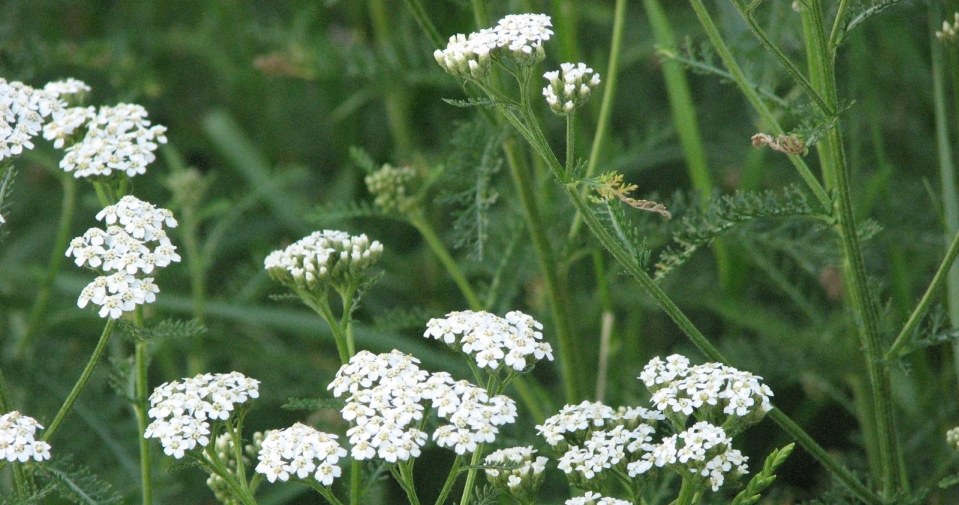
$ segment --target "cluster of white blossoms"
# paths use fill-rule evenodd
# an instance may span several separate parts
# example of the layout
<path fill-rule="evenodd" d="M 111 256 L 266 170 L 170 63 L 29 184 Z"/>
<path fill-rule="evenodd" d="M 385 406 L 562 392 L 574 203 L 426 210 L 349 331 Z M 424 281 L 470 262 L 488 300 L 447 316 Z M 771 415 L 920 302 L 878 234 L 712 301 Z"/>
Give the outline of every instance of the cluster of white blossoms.
<path fill-rule="evenodd" d="M 408 194 L 411 185 L 417 178 L 415 170 L 410 167 L 394 167 L 389 164 L 384 164 L 382 168 L 373 173 L 366 176 L 364 180 L 369 191 L 374 197 L 374 204 L 386 213 L 394 212 L 405 213 L 411 210 L 416 200 Z"/>
<path fill-rule="evenodd" d="M 653 450 L 655 467 L 671 466 L 680 472 L 700 479 L 707 483 L 714 492 L 724 484 L 727 473 L 736 476 L 744 475 L 748 470 L 746 457 L 738 450 L 732 448 L 732 438 L 720 427 L 701 421 L 681 433 L 664 438 L 662 442 Z M 630 468 L 630 476 L 634 476 L 634 469 Z M 635 471 L 637 475 L 643 472 Z"/>
<path fill-rule="evenodd" d="M 17 411 L 13 411 L 0 416 L 0 460 L 5 460 L 9 462 L 26 462 L 30 460 L 41 461 L 50 459 L 50 452 L 51 446 L 45 441 L 37 440 L 35 436 L 38 429 L 44 428 L 33 418 L 23 415 Z"/>
<path fill-rule="evenodd" d="M 311 476 L 319 483 L 325 486 L 330 486 L 336 478 L 341 477 L 342 471 L 338 464 L 340 459 L 346 456 L 348 452 L 337 443 L 337 436 L 321 432 L 311 427 L 297 422 L 291 427 L 286 429 L 270 431 L 262 442 L 256 472 L 265 476 L 270 483 L 277 480 L 286 481 L 294 475 L 299 479 L 305 479 Z"/>
<path fill-rule="evenodd" d="M 150 407 L 148 414 L 153 420 L 144 433 L 144 438 L 158 438 L 166 454 L 178 459 L 183 457 L 186 452 L 209 444 L 210 421 L 227 420 L 237 406 L 259 396 L 259 381 L 249 378 L 237 371 L 224 374 L 200 374 L 194 377 L 166 383 L 154 389 L 150 397 Z"/>
<path fill-rule="evenodd" d="M 559 71 L 546 72 L 543 77 L 550 83 L 542 90 L 547 103 L 553 112 L 559 115 L 567 115 L 587 101 L 596 87 L 601 83 L 600 75 L 584 64 L 563 63 Z"/>
<path fill-rule="evenodd" d="M 664 361 L 656 356 L 647 364 L 639 377 L 652 393 L 651 401 L 659 411 L 687 416 L 695 414 L 701 419 L 716 420 L 718 424 L 722 424 L 719 413 L 730 418 L 738 418 L 737 423 L 744 427 L 759 421 L 772 407 L 769 399 L 774 394 L 769 387 L 761 382 L 761 377 L 718 363 L 708 363 L 692 366 L 687 358 L 680 355 L 671 355 Z"/>
<path fill-rule="evenodd" d="M 478 445 L 493 442 L 498 434 L 500 426 L 515 422 L 517 413 L 515 401 L 503 395 L 489 396 L 485 390 L 465 380 L 454 381 L 448 373 L 438 372 L 431 375 L 426 382 L 423 397 L 429 399 L 439 418 L 448 422 L 437 427 L 432 436 L 439 446 L 452 449 L 459 455 L 475 452 Z"/>
<path fill-rule="evenodd" d="M 531 446 L 500 449 L 487 455 L 484 461 L 487 479 L 492 486 L 507 490 L 513 496 L 523 503 L 529 502 L 546 479 L 544 475 L 547 458 L 542 456 L 535 456 L 536 452 Z"/>
<path fill-rule="evenodd" d="M 582 484 L 595 478 L 602 473 L 614 468 L 628 470 L 630 466 L 650 458 L 650 453 L 654 449 L 653 438 L 657 428 L 648 424 L 642 424 L 632 429 L 619 425 L 608 429 L 592 431 L 590 437 L 580 445 L 571 446 L 559 459 L 558 466 L 574 484 Z"/>
<path fill-rule="evenodd" d="M 25 149 L 29 150 L 33 148 L 32 138 L 40 133 L 46 119 L 62 108 L 62 104 L 54 93 L 43 90 L 36 89 L 17 81 L 10 82 L 0 78 L 0 161 L 21 154 Z"/>
<path fill-rule="evenodd" d="M 347 395 L 345 406 L 341 410 L 342 417 L 353 425 L 347 432 L 351 446 L 351 455 L 357 460 L 377 458 L 393 463 L 418 457 L 427 439 L 427 434 L 420 429 L 428 401 L 440 420 L 446 420 L 434 431 L 433 438 L 439 446 L 451 448 L 458 454 L 473 453 L 479 444 L 494 442 L 500 426 L 516 420 L 516 406 L 512 400 L 502 395 L 490 397 L 484 390 L 466 381 L 455 381 L 443 371 L 432 375 L 418 367 L 419 360 L 395 350 L 389 353 L 375 354 L 362 350 L 341 367 L 328 387 L 336 398 Z"/>
<path fill-rule="evenodd" d="M 594 430 L 622 425 L 632 429 L 646 423 L 651 423 L 665 419 L 661 413 L 640 407 L 622 407 L 615 409 L 600 402 L 584 401 L 576 405 L 566 405 L 556 414 L 546 419 L 542 425 L 537 425 L 536 429 L 552 448 L 559 450 L 564 450 L 570 446 L 581 444 L 589 438 Z"/>
<path fill-rule="evenodd" d="M 154 152 L 160 144 L 168 142 L 165 136 L 166 128 L 161 125 L 151 125 L 146 111 L 141 105 L 121 103 L 115 106 L 102 106 L 95 114 L 89 109 L 74 110 L 60 118 L 54 117 L 54 121 L 45 132 L 46 137 L 62 147 L 64 140 L 82 126 L 86 129 L 84 136 L 66 149 L 66 154 L 59 164 L 62 169 L 77 178 L 102 176 L 106 177 L 115 173 L 123 173 L 130 177 L 145 173 L 147 166 L 156 159 Z"/>
<path fill-rule="evenodd" d="M 553 33 L 551 29 L 551 18 L 543 14 L 519 14 L 505 16 L 495 27 L 483 29 L 468 35 L 458 34 L 450 37 L 447 48 L 434 51 L 434 56 L 439 65 L 447 72 L 457 77 L 482 79 L 487 75 L 493 59 L 497 55 L 509 58 L 520 64 L 528 65 L 541 61 L 544 57 L 543 43 L 549 40 Z"/>
<path fill-rule="evenodd" d="M 518 372 L 528 371 L 539 361 L 543 359 L 553 360 L 552 347 L 542 340 L 542 324 L 530 316 L 518 311 L 512 311 L 501 317 L 486 312 L 466 311 L 456 311 L 448 314 L 443 318 L 433 318 L 428 321 L 424 337 L 441 340 L 452 347 L 471 356 L 479 367 L 496 371 L 501 365 Z"/>
<path fill-rule="evenodd" d="M 78 307 L 83 308 L 91 301 L 100 307 L 99 317 L 119 318 L 123 313 L 134 310 L 136 306 L 153 302 L 159 289 L 154 282 L 154 278 L 146 276 L 181 259 L 166 234 L 164 227 L 174 227 L 178 224 L 170 211 L 128 195 L 123 197 L 118 203 L 107 207 L 97 214 L 96 218 L 108 226 L 106 230 L 91 227 L 83 235 L 72 240 L 65 255 L 74 258 L 77 266 L 86 266 L 107 274 L 98 277 L 84 288 L 78 299 Z"/>
<path fill-rule="evenodd" d="M 91 87 L 82 81 L 71 77 L 64 80 L 51 82 L 47 84 L 43 88 L 45 92 L 49 93 L 58 98 L 61 98 L 65 96 L 78 95 L 91 91 Z"/>
<path fill-rule="evenodd" d="M 424 414 L 423 395 L 429 373 L 418 367 L 419 360 L 395 350 L 390 353 L 376 355 L 367 351 L 360 351 L 339 369 L 334 379 L 328 387 L 336 398 L 348 393 L 345 406 L 341 410 L 342 417 L 354 425 L 347 432 L 351 446 L 351 454 L 355 460 L 365 460 L 377 457 L 391 463 L 418 457 L 428 435 L 417 427 Z"/>
<path fill-rule="evenodd" d="M 264 260 L 265 268 L 273 278 L 291 289 L 310 291 L 324 290 L 329 284 L 335 288 L 346 287 L 356 282 L 382 255 L 383 247 L 379 241 L 370 241 L 364 233 L 354 237 L 343 231 L 325 230 L 316 232 L 295 242 L 284 249 L 271 252 Z"/>
<path fill-rule="evenodd" d="M 958 426 L 947 431 L 946 435 L 946 439 L 949 446 L 955 450 L 959 451 L 959 426 Z"/>
<path fill-rule="evenodd" d="M 615 498 L 605 497 L 595 492 L 589 491 L 583 496 L 571 498 L 565 501 L 565 505 L 631 505 L 631 502 Z"/>
<path fill-rule="evenodd" d="M 954 42 L 959 34 L 959 12 L 956 12 L 952 23 L 944 20 L 942 25 L 942 29 L 935 32 L 937 39 L 943 42 Z"/>

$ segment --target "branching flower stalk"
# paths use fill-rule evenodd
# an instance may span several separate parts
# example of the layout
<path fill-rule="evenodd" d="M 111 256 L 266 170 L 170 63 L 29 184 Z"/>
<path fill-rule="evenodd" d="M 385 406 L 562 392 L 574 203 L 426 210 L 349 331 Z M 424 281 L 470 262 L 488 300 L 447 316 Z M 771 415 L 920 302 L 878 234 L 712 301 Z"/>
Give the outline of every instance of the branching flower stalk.
<path fill-rule="evenodd" d="M 724 363 L 729 362 L 705 337 L 642 267 L 635 256 L 603 224 L 584 196 L 579 191 L 578 182 L 570 177 L 550 147 L 527 98 L 518 105 L 509 100 L 502 100 L 502 94 L 479 83 L 474 83 L 490 97 L 498 100 L 497 110 L 527 141 L 531 147 L 543 160 L 562 186 L 571 202 L 599 241 L 640 284 L 690 339 L 708 358 Z M 769 414 L 784 430 L 792 436 L 865 503 L 877 504 L 882 501 L 867 488 L 847 469 L 841 465 L 786 415 L 775 409 Z M 792 156 L 797 167 L 803 167 L 802 173 L 806 173 L 814 184 L 814 192 L 828 209 L 831 205 L 831 201 L 825 191 L 798 156 Z M 521 91 L 527 87 L 520 85 Z"/>

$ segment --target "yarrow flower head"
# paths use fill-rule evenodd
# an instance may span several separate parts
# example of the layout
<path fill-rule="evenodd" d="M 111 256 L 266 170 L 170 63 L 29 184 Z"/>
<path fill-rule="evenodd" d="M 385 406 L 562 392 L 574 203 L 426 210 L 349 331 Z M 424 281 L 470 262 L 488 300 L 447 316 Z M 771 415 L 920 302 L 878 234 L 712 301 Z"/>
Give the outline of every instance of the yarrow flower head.
<path fill-rule="evenodd" d="M 328 286 L 338 290 L 345 290 L 359 282 L 371 267 L 382 256 L 383 246 L 379 241 L 370 241 L 365 234 L 353 236 L 341 231 L 326 230 L 315 232 L 281 250 L 274 251 L 265 258 L 264 265 L 266 269 L 275 280 L 296 291 L 304 291 L 308 293 L 325 293 Z"/>
<path fill-rule="evenodd" d="M 44 86 L 44 91 L 58 98 L 61 98 L 65 96 L 80 95 L 91 91 L 90 86 L 79 80 L 71 77 L 64 80 L 50 82 Z"/>
<path fill-rule="evenodd" d="M 56 119 L 45 133 L 46 137 L 63 147 L 64 140 L 78 130 L 81 125 L 85 126 L 86 134 L 74 144 L 66 148 L 66 154 L 59 164 L 62 169 L 77 178 L 90 177 L 107 177 L 116 172 L 132 177 L 146 172 L 146 167 L 156 159 L 154 152 L 160 144 L 168 142 L 165 136 L 166 128 L 161 125 L 151 125 L 147 112 L 142 106 L 134 104 L 119 104 L 115 106 L 103 106 L 91 117 L 91 109 L 73 110 Z"/>
<path fill-rule="evenodd" d="M 544 474 L 547 458 L 542 456 L 535 456 L 536 452 L 531 446 L 500 449 L 487 455 L 484 461 L 487 479 L 493 487 L 504 489 L 521 503 L 530 503 L 545 480 Z"/>
<path fill-rule="evenodd" d="M 328 387 L 336 398 L 348 394 L 345 405 L 341 410 L 342 417 L 354 425 L 347 433 L 351 446 L 352 457 L 358 461 L 377 457 L 391 463 L 418 457 L 427 439 L 427 434 L 417 427 L 424 414 L 423 396 L 429 373 L 419 368 L 417 359 L 395 350 L 390 353 L 376 355 L 367 351 L 360 351 L 339 369 L 334 379 Z"/>
<path fill-rule="evenodd" d="M 491 396 L 483 389 L 464 380 L 454 381 L 448 373 L 438 372 L 431 375 L 426 382 L 423 397 L 430 400 L 439 418 L 447 422 L 437 427 L 432 437 L 440 447 L 450 448 L 460 455 L 475 452 L 479 445 L 494 442 L 500 426 L 515 422 L 517 413 L 515 401 L 503 395 Z"/>
<path fill-rule="evenodd" d="M 382 168 L 373 173 L 366 176 L 364 180 L 369 191 L 375 197 L 374 204 L 386 213 L 396 212 L 402 214 L 409 212 L 414 206 L 416 201 L 409 193 L 417 177 L 415 170 L 410 167 L 395 167 L 386 163 Z"/>
<path fill-rule="evenodd" d="M 338 464 L 340 459 L 347 455 L 347 451 L 338 444 L 336 436 L 318 431 L 299 422 L 287 429 L 270 431 L 263 441 L 259 454 L 259 463 L 256 467 L 256 472 L 262 474 L 271 482 L 286 481 L 292 476 L 301 479 L 312 478 L 323 486 L 330 486 L 336 478 L 341 477 L 342 471 Z"/>
<path fill-rule="evenodd" d="M 433 318 L 428 321 L 424 337 L 441 340 L 452 347 L 471 356 L 479 367 L 495 371 L 501 367 L 511 371 L 522 372 L 528 371 L 541 359 L 553 360 L 552 349 L 549 343 L 542 341 L 541 324 L 530 316 L 518 311 L 512 311 L 501 317 L 486 312 L 466 311 L 458 311 L 447 314 L 445 318 Z"/>
<path fill-rule="evenodd" d="M 680 355 L 673 355 L 666 358 L 665 362 L 658 357 L 654 358 L 645 366 L 640 378 L 652 393 L 651 401 L 659 411 L 672 415 L 691 416 L 724 425 L 726 420 L 734 420 L 730 430 L 737 432 L 761 420 L 772 407 L 770 399 L 773 395 L 772 390 L 762 382 L 762 378 L 719 363 L 709 363 L 691 366 L 687 358 Z"/>
<path fill-rule="evenodd" d="M 83 235 L 72 240 L 65 255 L 74 258 L 77 266 L 86 266 L 107 274 L 98 277 L 84 288 L 78 299 L 78 307 L 83 308 L 90 302 L 100 306 L 100 317 L 118 318 L 125 312 L 132 311 L 136 306 L 153 302 L 159 289 L 148 275 L 181 259 L 166 234 L 164 227 L 176 227 L 177 222 L 170 211 L 128 195 L 123 197 L 117 204 L 104 208 L 96 217 L 107 225 L 106 230 L 91 227 Z"/>
<path fill-rule="evenodd" d="M 224 374 L 200 374 L 194 377 L 166 383 L 156 388 L 150 396 L 149 417 L 153 420 L 144 433 L 144 437 L 159 439 L 165 453 L 178 459 L 183 457 L 186 452 L 209 444 L 211 431 L 210 422 L 227 420 L 237 407 L 258 396 L 259 381 L 249 378 L 237 371 Z"/>
<path fill-rule="evenodd" d="M 46 442 L 35 438 L 36 431 L 43 428 L 34 418 L 23 415 L 17 411 L 13 411 L 0 416 L 0 459 L 10 462 L 26 462 L 30 460 L 38 461 L 49 460 L 51 446 Z"/>
<path fill-rule="evenodd" d="M 0 161 L 21 154 L 24 149 L 28 150 L 33 148 L 32 138 L 39 134 L 46 118 L 62 108 L 62 103 L 58 100 L 56 95 L 48 91 L 35 89 L 20 82 L 15 81 L 9 82 L 0 77 Z"/>
<path fill-rule="evenodd" d="M 463 78 L 484 79 L 488 73 L 494 57 L 507 58 L 521 65 L 531 65 L 543 60 L 545 56 L 543 43 L 549 40 L 553 33 L 551 29 L 551 17 L 543 14 L 520 14 L 505 16 L 494 28 L 486 28 L 468 35 L 458 34 L 451 37 L 446 48 L 434 51 L 434 56 L 439 65 L 448 73 Z"/>
<path fill-rule="evenodd" d="M 559 71 L 545 72 L 544 77 L 549 83 L 543 90 L 543 94 L 552 111 L 559 115 L 566 115 L 582 105 L 588 100 L 594 90 L 601 82 L 599 74 L 583 63 L 563 63 Z"/>
<path fill-rule="evenodd" d="M 586 494 L 580 497 L 576 497 L 566 500 L 565 505 L 630 505 L 631 502 L 615 498 L 605 497 L 589 490 Z"/>
<path fill-rule="evenodd" d="M 715 492 L 724 484 L 727 476 L 737 478 L 748 471 L 747 458 L 738 450 L 732 448 L 732 438 L 720 427 L 701 421 L 681 433 L 664 438 L 652 451 L 652 462 L 657 467 L 669 467 L 685 476 L 698 479 L 706 484 Z M 644 461 L 630 465 L 628 472 L 631 477 L 646 471 L 648 462 Z"/>

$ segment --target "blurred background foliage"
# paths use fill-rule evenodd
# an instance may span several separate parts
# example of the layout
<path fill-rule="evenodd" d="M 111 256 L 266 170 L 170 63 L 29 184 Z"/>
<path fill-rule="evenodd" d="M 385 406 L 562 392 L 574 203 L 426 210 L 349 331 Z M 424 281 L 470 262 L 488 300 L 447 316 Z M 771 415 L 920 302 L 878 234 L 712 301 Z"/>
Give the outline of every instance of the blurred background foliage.
<path fill-rule="evenodd" d="M 258 429 L 286 426 L 299 419 L 344 430 L 334 411 L 304 412 L 280 408 L 291 397 L 322 397 L 338 362 L 328 331 L 320 319 L 282 294 L 261 267 L 265 254 L 324 226 L 365 234 L 384 243 L 383 278 L 367 295 L 357 317 L 358 346 L 379 352 L 394 348 L 414 353 L 431 370 L 461 367 L 450 353 L 420 337 L 426 320 L 467 306 L 412 226 L 371 215 L 350 202 L 371 202 L 350 148 L 359 147 L 377 164 L 412 165 L 439 178 L 426 203 L 427 215 L 483 294 L 494 292 L 493 312 L 521 309 L 548 321 L 542 283 L 507 173 L 497 170 L 499 153 L 480 160 L 477 149 L 502 136 L 476 110 L 452 107 L 440 99 L 463 97 L 463 90 L 434 63 L 430 41 L 398 1 L 90 0 L 6 0 L 0 20 L 0 76 L 36 86 L 71 75 L 93 86 L 88 104 L 140 103 L 154 122 L 168 126 L 169 144 L 146 175 L 133 180 L 136 195 L 176 211 L 182 223 L 173 240 L 183 245 L 184 213 L 191 213 L 203 264 L 171 267 L 157 280 L 163 292 L 147 313 L 151 320 L 198 319 L 208 330 L 192 338 L 158 339 L 151 377 L 156 384 L 198 372 L 238 370 L 263 382 L 248 425 Z M 852 400 L 865 385 L 854 378 L 862 360 L 843 310 L 837 246 L 828 231 L 804 221 L 761 220 L 727 233 L 733 271 L 721 279 L 710 251 L 702 250 L 663 281 L 672 296 L 739 367 L 764 376 L 777 394 L 776 403 L 852 467 L 865 473 Z M 853 31 L 842 53 L 839 73 L 859 216 L 879 223 L 866 246 L 867 262 L 886 310 L 887 332 L 894 335 L 933 274 L 943 251 L 931 88 L 929 3 L 903 1 Z M 88 186 L 66 182 L 56 166 L 60 155 L 45 145 L 20 158 L 0 249 L 0 337 L 3 371 L 17 408 L 48 422 L 88 355 L 102 323 L 91 310 L 77 310 L 74 299 L 90 276 L 63 259 L 42 321 L 30 323 L 43 287 L 65 193 L 76 190 L 78 210 L 69 225 L 73 237 L 93 224 L 98 205 Z M 645 194 L 666 203 L 676 216 L 669 223 L 648 215 L 635 218 L 653 248 L 663 247 L 699 198 L 691 190 L 646 12 L 630 1 L 610 137 L 601 157 L 601 170 L 619 170 Z M 798 181 L 783 157 L 749 145 L 759 123 L 735 88 L 716 76 L 688 73 L 716 193 L 776 188 Z M 111 390 L 125 387 L 123 371 L 130 340 L 114 339 L 112 365 L 102 366 L 53 446 L 57 453 L 71 453 L 131 498 L 137 494 L 136 425 L 125 402 Z M 932 347 L 903 360 L 894 382 L 908 467 L 928 486 L 944 475 L 953 461 L 942 436 L 959 418 L 949 354 Z M 644 401 L 636 375 L 650 357 L 679 351 L 698 360 L 696 351 L 630 280 L 608 265 L 603 272 L 615 318 L 606 402 L 614 405 Z M 547 48 L 549 69 L 564 61 L 584 61 L 603 74 L 608 58 L 613 3 L 607 0 L 489 1 L 493 17 L 510 13 L 567 11 Z M 581 361 L 596 363 L 601 305 L 587 237 L 563 246 Z M 731 5 L 717 0 L 713 8 L 746 70 L 762 88 L 782 97 L 784 123 L 798 127 L 808 115 L 776 63 L 760 51 Z M 826 474 L 798 449 L 786 465 L 772 503 L 809 499 L 832 487 Z M 167 503 L 211 503 L 201 477 L 158 456 L 157 497 Z M 667 13 L 682 44 L 676 53 L 710 62 L 697 21 L 685 2 L 666 1 Z M 424 1 L 442 36 L 476 29 L 466 0 Z M 478 173 L 486 173 L 498 198 L 488 209 L 486 235 L 479 237 L 475 220 L 456 220 L 471 209 L 457 194 L 474 189 Z M 765 23 L 795 55 L 802 52 L 797 20 L 787 1 L 764 10 Z M 788 440 L 768 421 L 746 433 L 740 443 L 757 464 L 768 451 Z M 548 180 L 542 187 L 551 236 L 562 237 L 573 213 Z M 546 415 L 562 406 L 556 368 L 546 365 L 535 373 L 549 393 Z M 262 503 L 312 503 L 295 488 L 270 486 Z M 579 151 L 587 153 L 600 100 L 594 99 L 582 116 Z M 555 147 L 563 144 L 563 122 L 543 114 Z M 449 457 L 433 450 L 441 466 Z"/>

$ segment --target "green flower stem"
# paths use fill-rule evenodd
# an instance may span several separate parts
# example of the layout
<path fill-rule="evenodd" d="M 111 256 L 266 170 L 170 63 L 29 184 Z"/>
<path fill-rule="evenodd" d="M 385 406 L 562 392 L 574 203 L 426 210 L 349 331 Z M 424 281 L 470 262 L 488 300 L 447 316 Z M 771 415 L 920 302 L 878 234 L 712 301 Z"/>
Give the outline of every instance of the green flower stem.
<path fill-rule="evenodd" d="M 209 472 L 223 478 L 232 491 L 233 497 L 238 499 L 244 505 L 256 505 L 256 502 L 252 495 L 246 490 L 245 481 L 243 486 L 238 482 L 236 477 L 227 467 L 225 463 L 221 460 L 216 452 L 215 445 L 211 443 L 203 450 L 208 459 L 198 456 L 193 456 L 196 461 Z"/>
<path fill-rule="evenodd" d="M 645 290 L 708 359 L 729 364 L 728 360 L 705 337 L 642 267 L 634 256 L 607 229 L 579 191 L 575 182 L 564 177 L 562 166 L 548 146 L 534 117 L 527 127 L 511 110 L 500 107 L 500 111 L 511 124 L 520 126 L 519 130 L 533 133 L 527 140 L 534 150 L 544 159 L 556 178 L 560 181 L 570 201 L 582 216 L 594 235 L 627 272 L 635 278 Z M 838 462 L 797 424 L 779 410 L 775 409 L 768 414 L 785 432 L 791 436 L 863 502 L 873 505 L 882 504 L 881 499 L 865 486 L 847 469 Z"/>
<path fill-rule="evenodd" d="M 112 318 L 107 321 L 97 344 L 79 378 L 68 395 L 58 412 L 44 433 L 42 440 L 49 441 L 56 432 L 66 416 L 72 408 L 75 401 L 85 386 L 89 379 L 109 341 L 116 324 L 117 320 Z"/>
<path fill-rule="evenodd" d="M 343 505 L 343 503 L 335 496 L 330 488 L 322 485 L 319 483 L 312 480 L 308 480 L 306 481 L 302 481 L 310 487 L 319 492 L 330 504 L 335 505 Z"/>
<path fill-rule="evenodd" d="M 469 503 L 475 483 L 477 468 L 481 459 L 484 446 L 483 444 L 479 444 L 472 456 L 467 474 L 462 496 L 461 495 L 460 505 L 466 505 Z"/>
<path fill-rule="evenodd" d="M 351 464 L 350 492 L 349 501 L 351 505 L 359 505 L 359 501 L 361 493 L 361 462 L 352 459 Z"/>
<path fill-rule="evenodd" d="M 417 230 L 444 267 L 458 288 L 472 310 L 482 310 L 484 306 L 462 271 L 432 227 L 423 216 L 415 214 L 409 216 L 408 220 Z"/>
<path fill-rule="evenodd" d="M 595 175 L 608 134 L 617 86 L 619 70 L 619 63 L 626 16 L 626 0 L 616 0 L 608 63 L 602 86 L 602 98 L 599 115 L 596 124 L 596 130 L 592 143 L 586 169 L 585 177 L 589 178 Z M 577 212 L 573 219 L 568 235 L 570 243 L 578 234 L 582 225 L 582 216 Z"/>
<path fill-rule="evenodd" d="M 387 124 L 397 150 L 401 156 L 407 156 L 413 151 L 413 141 L 410 134 L 412 130 L 407 122 L 407 118 L 412 116 L 409 112 L 410 102 L 408 90 L 402 86 L 402 81 L 395 79 L 388 79 L 385 83 L 385 104 Z M 393 47 L 393 42 L 390 38 L 390 28 L 393 24 L 385 0 L 369 0 L 369 12 L 375 38 L 383 58 L 398 66 Z"/>
<path fill-rule="evenodd" d="M 571 312 L 566 301 L 566 285 L 562 280 L 555 259 L 555 254 L 546 234 L 546 229 L 537 203 L 531 175 L 521 160 L 521 156 L 515 143 L 508 138 L 504 144 L 509 169 L 520 198 L 527 226 L 543 277 L 555 328 L 555 333 L 559 348 L 559 361 L 562 372 L 565 396 L 567 403 L 577 403 L 581 398 L 578 388 L 582 383 L 576 362 L 577 354 L 574 349 L 568 316 Z"/>
<path fill-rule="evenodd" d="M 784 134 L 784 130 L 772 112 L 761 98 L 758 92 L 745 76 L 708 12 L 702 0 L 689 0 L 711 43 L 736 84 L 747 100 L 759 114 L 763 121 L 771 128 L 773 133 L 777 135 Z M 787 155 L 806 185 L 813 193 L 824 209 L 833 209 L 832 200 L 828 193 L 801 157 L 797 155 Z"/>
<path fill-rule="evenodd" d="M 913 311 L 897 337 L 884 356 L 887 361 L 900 358 L 899 351 L 912 339 L 914 331 L 926 313 L 934 298 L 946 282 L 955 260 L 959 251 L 959 230 L 957 230 L 947 250 L 946 255 L 918 304 Z"/>
<path fill-rule="evenodd" d="M 333 334 L 338 353 L 342 364 L 346 364 L 350 358 L 346 341 L 346 337 L 331 310 L 328 303 L 328 297 L 324 296 L 322 300 L 315 300 L 311 293 L 300 290 L 295 290 L 302 301 L 323 318 L 330 328 Z"/>
<path fill-rule="evenodd" d="M 246 476 L 246 470 L 244 462 L 242 430 L 246 409 L 237 416 L 236 423 L 231 422 L 231 418 L 226 419 L 226 427 L 230 434 L 233 447 L 233 456 L 236 461 L 236 470 L 235 474 L 241 488 L 245 494 L 252 495 Z"/>
<path fill-rule="evenodd" d="M 54 282 L 60 270 L 70 238 L 70 232 L 76 208 L 76 180 L 69 174 L 61 172 L 60 177 L 63 193 L 61 204 L 60 218 L 54 244 L 44 277 L 41 283 L 38 295 L 30 314 L 29 324 L 23 338 L 17 342 L 15 349 L 15 355 L 20 358 L 24 357 L 25 353 L 30 347 L 44 320 L 52 294 Z"/>
<path fill-rule="evenodd" d="M 458 477 L 463 459 L 461 455 L 457 455 L 454 460 L 447 478 L 435 502 L 435 505 L 445 505 L 446 499 L 451 491 L 454 484 Z"/>
<path fill-rule="evenodd" d="M 138 427 L 142 492 L 142 505 L 152 505 L 152 479 L 150 449 L 150 442 L 143 435 L 149 423 L 147 414 L 148 388 L 147 370 L 148 364 L 148 342 L 137 341 L 135 345 L 135 400 L 134 409 Z"/>
<path fill-rule="evenodd" d="M 689 479 L 683 478 L 680 491 L 678 496 L 672 503 L 675 505 L 692 505 L 697 486 L 693 485 Z"/>
<path fill-rule="evenodd" d="M 844 275 L 853 310 L 856 315 L 866 368 L 870 384 L 881 466 L 881 478 L 883 494 L 889 497 L 902 488 L 899 451 L 893 411 L 889 371 L 884 363 L 879 325 L 880 318 L 877 306 L 868 288 L 868 281 L 858 235 L 850 186 L 850 168 L 845 158 L 839 120 L 817 147 L 824 173 L 828 173 L 825 167 L 830 167 L 833 176 L 832 185 L 837 195 L 835 210 L 838 218 L 835 226 L 841 238 L 844 255 Z M 806 38 L 809 62 L 814 87 L 830 107 L 835 108 L 838 101 L 835 67 L 835 48 L 829 47 L 823 30 L 824 18 L 821 0 L 808 1 L 802 10 L 804 34 Z"/>
<path fill-rule="evenodd" d="M 740 13 L 749 29 L 767 51 L 771 53 L 787 72 L 796 84 L 800 86 L 808 97 L 813 100 L 822 113 L 830 116 L 836 114 L 835 108 L 830 106 L 797 67 L 768 36 L 752 15 L 760 2 L 752 1 L 747 5 L 744 0 L 733 0 L 733 4 Z"/>
<path fill-rule="evenodd" d="M 198 222 L 195 210 L 192 205 L 183 205 L 180 222 L 181 236 L 186 264 L 190 274 L 190 282 L 194 316 L 199 324 L 205 325 L 206 319 L 206 279 L 208 263 L 201 251 L 198 238 Z M 192 349 L 188 357 L 188 368 L 191 374 L 198 374 L 206 369 L 205 351 L 202 336 L 197 335 L 194 339 Z"/>
<path fill-rule="evenodd" d="M 406 494 L 410 505 L 420 505 L 419 499 L 416 493 L 413 479 L 411 463 L 407 462 L 399 462 L 391 467 L 391 472 Z"/>

